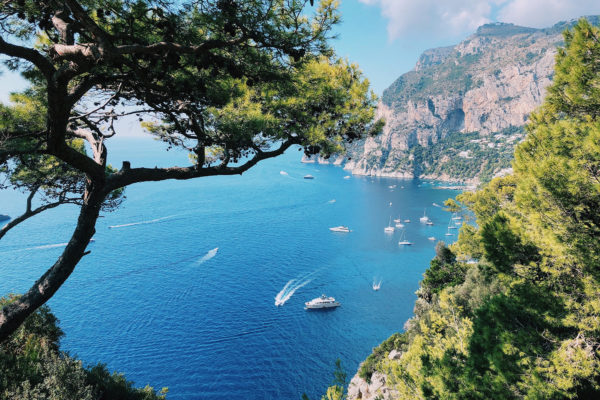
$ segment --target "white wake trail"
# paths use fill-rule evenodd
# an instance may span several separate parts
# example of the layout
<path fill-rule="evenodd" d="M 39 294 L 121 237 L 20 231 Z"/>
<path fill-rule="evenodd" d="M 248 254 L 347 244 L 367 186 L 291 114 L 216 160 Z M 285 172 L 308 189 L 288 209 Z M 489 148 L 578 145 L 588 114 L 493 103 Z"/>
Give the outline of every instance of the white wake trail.
<path fill-rule="evenodd" d="M 59 244 L 54 244 L 44 245 L 33 247 L 22 249 L 23 251 L 30 250 L 36 250 L 49 249 L 53 248 L 64 247 L 68 245 L 68 243 L 57 243 Z"/>
<path fill-rule="evenodd" d="M 381 288 L 382 280 L 379 280 L 379 282 L 376 282 L 375 278 L 372 285 L 373 290 L 377 291 Z"/>
<path fill-rule="evenodd" d="M 217 247 L 207 252 L 203 257 L 199 259 L 197 263 L 200 264 L 201 264 L 211 259 L 216 256 L 217 253 L 219 248 Z"/>
<path fill-rule="evenodd" d="M 293 295 L 297 290 L 301 288 L 310 283 L 313 279 L 309 279 L 299 283 L 291 284 L 297 280 L 292 279 L 285 285 L 283 289 L 279 292 L 275 298 L 275 306 L 283 306 Z"/>
<path fill-rule="evenodd" d="M 109 229 L 127 227 L 146 224 L 150 224 L 158 222 L 175 217 L 177 215 L 170 215 L 172 216 L 168 216 L 150 220 L 137 222 L 129 223 L 125 224 L 115 225 L 109 226 Z"/>

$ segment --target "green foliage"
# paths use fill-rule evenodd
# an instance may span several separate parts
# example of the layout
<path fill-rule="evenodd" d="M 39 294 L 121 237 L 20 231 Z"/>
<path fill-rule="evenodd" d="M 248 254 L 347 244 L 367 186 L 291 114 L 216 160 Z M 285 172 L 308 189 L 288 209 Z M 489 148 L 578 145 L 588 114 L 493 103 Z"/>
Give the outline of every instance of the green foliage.
<path fill-rule="evenodd" d="M 414 318 L 407 323 L 404 336 L 407 340 L 399 359 L 382 362 L 373 356 L 362 376 L 367 377 L 375 370 L 385 372 L 402 399 L 427 398 L 460 399 L 591 399 L 600 397 L 600 221 L 597 214 L 600 209 L 600 120 L 598 112 L 598 78 L 600 73 L 599 30 L 582 20 L 569 32 L 565 33 L 566 46 L 557 57 L 555 81 L 544 104 L 532 117 L 527 129 L 527 139 L 515 150 L 514 175 L 494 179 L 478 192 L 461 194 L 457 199 L 476 216 L 476 225 L 463 225 L 457 242 L 449 249 L 440 247 L 419 289 Z M 474 263 L 462 264 L 454 259 L 455 253 L 458 260 L 475 259 Z M 455 265 L 465 268 L 457 271 L 449 268 Z"/>
<path fill-rule="evenodd" d="M 436 257 L 431 262 L 430 266 L 425 272 L 423 281 L 420 284 L 419 296 L 428 301 L 430 301 L 433 295 L 438 293 L 446 287 L 453 286 L 461 284 L 464 280 L 466 272 L 466 265 L 456 261 L 456 256 L 452 252 L 443 242 L 439 242 L 436 246 Z"/>
<path fill-rule="evenodd" d="M 498 171 L 509 167 L 513 157 L 515 143 L 511 136 L 520 137 L 521 133 L 517 130 L 510 128 L 495 135 L 481 136 L 476 132 L 472 133 L 452 132 L 435 143 L 430 144 L 426 147 L 418 145 L 412 148 L 410 152 L 415 167 L 421 165 L 422 169 L 417 171 L 417 175 L 446 175 L 462 179 L 470 179 L 478 176 L 483 183 L 491 180 Z"/>
<path fill-rule="evenodd" d="M 104 365 L 99 365 L 89 368 L 83 367 L 82 362 L 60 351 L 59 342 L 63 334 L 58 325 L 58 321 L 47 306 L 43 306 L 30 315 L 11 337 L 0 344 L 0 398 L 6 399 L 43 400 L 49 399 L 72 400 L 157 400 L 165 398 L 166 388 L 157 394 L 150 386 L 141 389 L 135 388 L 132 382 L 126 380 L 122 374 L 110 374 Z M 0 306 L 16 300 L 16 296 L 0 299 Z"/>

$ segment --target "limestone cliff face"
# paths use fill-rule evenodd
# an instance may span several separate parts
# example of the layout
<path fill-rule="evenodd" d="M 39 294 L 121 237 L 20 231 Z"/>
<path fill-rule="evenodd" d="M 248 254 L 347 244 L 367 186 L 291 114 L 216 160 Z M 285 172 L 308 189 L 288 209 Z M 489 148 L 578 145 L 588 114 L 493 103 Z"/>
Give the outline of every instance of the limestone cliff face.
<path fill-rule="evenodd" d="M 399 77 L 384 93 L 378 107 L 377 115 L 387 121 L 382 134 L 365 140 L 352 148 L 344 168 L 355 174 L 410 178 L 415 177 L 444 178 L 457 181 L 477 181 L 485 169 L 483 164 L 497 156 L 498 148 L 503 148 L 507 154 L 512 154 L 512 150 L 519 137 L 506 141 L 489 140 L 499 134 L 509 137 L 526 123 L 528 115 L 541 103 L 552 76 L 556 47 L 562 44 L 561 32 L 567 24 L 562 23 L 546 29 L 523 28 L 510 24 L 491 24 L 480 27 L 475 34 L 455 46 L 429 50 L 423 53 L 413 70 Z M 470 145 L 476 160 L 463 157 L 473 171 L 466 173 L 464 168 L 457 164 L 443 165 L 466 150 L 465 146 L 447 143 L 425 162 L 420 155 L 423 149 L 434 147 L 451 134 L 470 133 L 472 140 L 482 139 L 477 146 Z M 510 165 L 510 157 L 501 158 L 498 162 L 488 166 L 488 173 L 492 174 Z"/>

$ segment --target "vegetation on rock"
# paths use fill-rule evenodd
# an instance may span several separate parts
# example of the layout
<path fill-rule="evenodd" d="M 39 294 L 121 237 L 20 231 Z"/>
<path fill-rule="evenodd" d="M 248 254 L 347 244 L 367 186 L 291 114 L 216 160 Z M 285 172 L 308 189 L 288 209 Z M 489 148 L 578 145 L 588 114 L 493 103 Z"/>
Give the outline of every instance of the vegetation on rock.
<path fill-rule="evenodd" d="M 168 389 L 164 388 L 158 393 L 149 385 L 142 389 L 137 388 L 121 374 L 109 372 L 104 364 L 86 367 L 78 360 L 61 351 L 59 343 L 63 333 L 58 326 L 58 320 L 47 306 L 42 306 L 27 318 L 24 322 L 8 339 L 0 344 L 0 399 L 36 400 L 49 399 L 72 400 L 157 400 L 164 399 Z M 1 306 L 16 300 L 15 296 L 0 299 Z"/>
<path fill-rule="evenodd" d="M 461 194 L 457 199 L 476 215 L 476 226 L 463 226 L 458 241 L 449 248 L 440 247 L 421 285 L 415 307 L 415 316 L 406 324 L 405 343 L 396 348 L 402 355 L 393 361 L 374 353 L 376 370 L 385 373 L 401 399 L 429 398 L 448 399 L 591 399 L 600 397 L 600 164 L 600 117 L 598 113 L 600 66 L 600 30 L 582 19 L 569 31 L 565 32 L 565 46 L 557 55 L 554 82 L 543 105 L 536 111 L 527 127 L 527 139 L 516 148 L 513 175 L 495 179 L 478 192 Z M 371 356 L 361 369 L 361 376 L 373 371 Z M 478 263 L 465 263 L 470 258 L 476 258 Z"/>

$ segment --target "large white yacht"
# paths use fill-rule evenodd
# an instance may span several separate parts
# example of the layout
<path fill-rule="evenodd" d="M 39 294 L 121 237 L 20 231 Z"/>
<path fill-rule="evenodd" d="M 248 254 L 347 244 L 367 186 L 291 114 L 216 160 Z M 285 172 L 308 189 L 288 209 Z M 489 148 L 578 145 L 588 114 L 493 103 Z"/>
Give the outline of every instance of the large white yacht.
<path fill-rule="evenodd" d="M 342 232 L 346 233 L 350 232 L 350 229 L 346 226 L 335 226 L 337 227 L 333 227 L 329 228 L 330 231 L 337 232 Z"/>
<path fill-rule="evenodd" d="M 332 297 L 328 297 L 323 293 L 321 296 L 305 303 L 305 309 L 315 309 L 334 308 L 342 305 Z"/>

